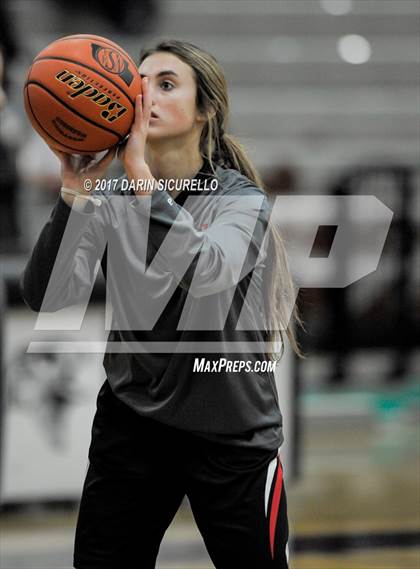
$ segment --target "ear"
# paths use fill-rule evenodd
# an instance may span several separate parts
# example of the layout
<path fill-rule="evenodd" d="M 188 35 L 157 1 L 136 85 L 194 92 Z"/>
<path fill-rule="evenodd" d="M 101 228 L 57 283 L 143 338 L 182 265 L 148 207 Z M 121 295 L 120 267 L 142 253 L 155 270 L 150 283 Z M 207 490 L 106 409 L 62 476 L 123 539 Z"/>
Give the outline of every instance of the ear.
<path fill-rule="evenodd" d="M 204 111 L 197 111 L 196 120 L 200 123 L 206 123 L 208 122 L 215 116 L 216 112 L 214 108 L 210 106 L 210 108 Z"/>

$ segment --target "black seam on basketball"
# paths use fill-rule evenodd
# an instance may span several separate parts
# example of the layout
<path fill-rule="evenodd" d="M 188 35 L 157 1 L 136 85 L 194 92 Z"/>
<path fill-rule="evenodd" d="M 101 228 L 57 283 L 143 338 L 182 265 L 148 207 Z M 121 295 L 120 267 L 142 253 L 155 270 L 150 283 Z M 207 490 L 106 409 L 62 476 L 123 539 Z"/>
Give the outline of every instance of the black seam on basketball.
<path fill-rule="evenodd" d="M 33 62 L 35 63 L 39 61 L 50 60 L 55 60 L 69 62 L 74 64 L 79 65 L 96 73 L 114 85 L 117 89 L 121 91 L 131 104 L 134 111 L 135 107 L 129 95 L 125 92 L 123 88 L 116 83 L 110 78 L 106 76 L 97 69 L 89 66 L 84 63 L 67 58 L 51 56 L 42 57 L 38 58 Z"/>
<path fill-rule="evenodd" d="M 75 153 L 81 152 L 82 151 L 81 150 L 65 144 L 53 136 L 44 128 L 35 114 L 32 107 L 30 99 L 29 91 L 30 90 L 26 89 L 26 93 L 28 102 L 31 112 L 33 118 L 36 122 L 42 131 L 44 131 L 47 136 L 53 140 L 54 140 L 61 146 L 63 146 Z M 82 152 L 89 153 L 96 153 L 100 151 L 96 150 L 83 150 Z"/>
<path fill-rule="evenodd" d="M 25 84 L 26 89 L 29 85 L 33 84 L 43 89 L 51 95 L 55 99 L 61 104 L 73 113 L 89 123 L 116 136 L 120 142 L 124 137 L 113 130 L 101 125 L 86 117 L 66 103 L 60 99 L 52 92 L 46 87 L 40 83 L 36 81 L 31 80 Z"/>
<path fill-rule="evenodd" d="M 94 36 L 87 34 L 77 34 L 75 35 L 69 36 L 55 40 L 54 43 L 69 40 L 74 40 L 83 38 L 84 39 L 90 39 L 94 41 L 101 41 L 105 43 L 109 46 L 118 51 L 122 55 L 127 56 L 137 70 L 137 66 L 133 59 L 127 52 L 123 51 L 123 47 L 116 47 L 116 44 L 112 43 L 112 40 L 109 40 L 100 36 Z"/>

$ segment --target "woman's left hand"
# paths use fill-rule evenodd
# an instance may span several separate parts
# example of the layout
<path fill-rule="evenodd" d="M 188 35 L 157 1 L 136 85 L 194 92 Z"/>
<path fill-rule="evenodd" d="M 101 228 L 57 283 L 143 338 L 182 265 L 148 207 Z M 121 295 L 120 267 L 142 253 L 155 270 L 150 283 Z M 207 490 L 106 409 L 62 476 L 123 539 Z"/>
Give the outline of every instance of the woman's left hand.
<path fill-rule="evenodd" d="M 143 176 L 150 172 L 149 168 L 145 160 L 145 150 L 151 112 L 151 94 L 149 90 L 148 77 L 142 77 L 142 94 L 137 95 L 135 102 L 135 117 L 128 139 L 119 146 L 117 157 L 123 162 L 129 181 L 145 177 Z"/>

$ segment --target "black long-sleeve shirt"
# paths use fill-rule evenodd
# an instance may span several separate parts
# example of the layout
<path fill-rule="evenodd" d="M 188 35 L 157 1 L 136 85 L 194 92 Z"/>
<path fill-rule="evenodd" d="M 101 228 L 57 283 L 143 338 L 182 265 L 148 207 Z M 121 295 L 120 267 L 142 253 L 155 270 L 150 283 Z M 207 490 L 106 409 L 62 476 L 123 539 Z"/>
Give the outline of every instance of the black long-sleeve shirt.
<path fill-rule="evenodd" d="M 273 450 L 283 442 L 282 423 L 273 371 L 254 371 L 255 362 L 268 361 L 264 348 L 267 335 L 264 329 L 263 274 L 265 263 L 265 239 L 270 211 L 264 192 L 235 170 L 217 167 L 215 176 L 206 164 L 193 180 L 206 189 L 195 193 L 183 191 L 174 201 L 167 191 L 154 191 L 151 197 L 137 198 L 123 188 L 123 177 L 114 192 L 96 192 L 100 206 L 90 204 L 82 211 L 73 210 L 59 197 L 49 220 L 44 227 L 21 278 L 23 300 L 35 311 L 54 311 L 89 299 L 98 262 L 101 262 L 113 311 L 111 328 L 103 363 L 107 377 L 116 396 L 140 414 L 217 441 Z M 216 372 L 193 367 L 202 357 L 218 366 L 219 359 L 247 361 L 250 366 L 238 371 L 239 365 Z"/>

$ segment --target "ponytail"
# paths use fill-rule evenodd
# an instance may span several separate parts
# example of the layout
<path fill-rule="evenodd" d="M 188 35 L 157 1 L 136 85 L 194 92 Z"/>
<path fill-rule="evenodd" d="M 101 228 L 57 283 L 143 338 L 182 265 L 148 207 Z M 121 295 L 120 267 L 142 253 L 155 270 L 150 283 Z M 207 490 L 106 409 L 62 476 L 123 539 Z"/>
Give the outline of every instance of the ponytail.
<path fill-rule="evenodd" d="M 291 276 L 287 254 L 280 231 L 270 216 L 269 225 L 267 252 L 267 262 L 263 281 L 264 285 L 264 298 L 269 345 L 268 356 L 275 361 L 279 361 L 284 353 L 284 342 L 286 334 L 292 349 L 301 359 L 306 359 L 299 345 L 292 325 L 293 321 L 300 327 L 305 330 L 296 301 L 297 292 Z M 214 145 L 215 149 L 212 155 L 206 156 L 214 172 L 213 163 L 239 171 L 256 185 L 266 192 L 264 184 L 258 172 L 249 159 L 243 145 L 234 137 L 225 133 L 223 129 L 215 129 L 210 120 L 209 129 L 219 130 L 219 137 Z M 208 140 L 206 150 L 212 150 Z M 279 343 L 281 344 L 281 351 L 277 352 Z"/>

